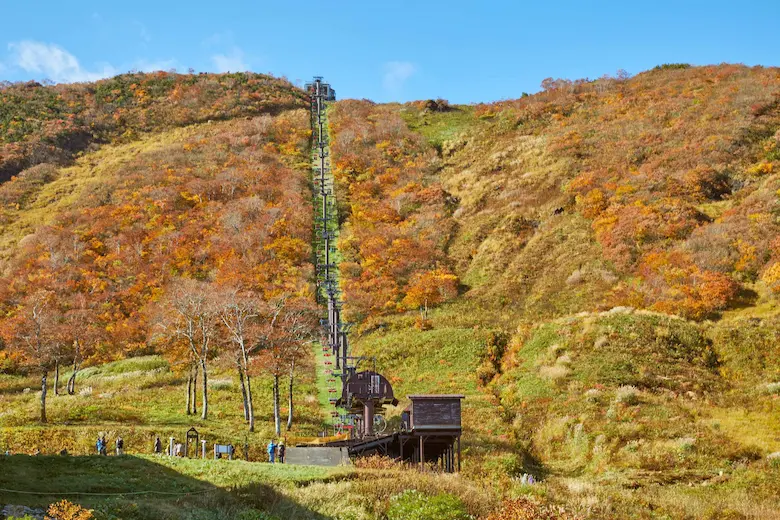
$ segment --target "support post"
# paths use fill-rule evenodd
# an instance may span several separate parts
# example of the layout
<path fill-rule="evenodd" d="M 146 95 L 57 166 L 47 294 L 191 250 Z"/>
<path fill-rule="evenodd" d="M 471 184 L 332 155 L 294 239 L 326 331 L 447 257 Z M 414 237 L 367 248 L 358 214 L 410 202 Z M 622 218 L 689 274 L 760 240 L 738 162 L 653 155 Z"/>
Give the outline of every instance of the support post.
<path fill-rule="evenodd" d="M 335 352 L 337 352 L 338 339 L 338 335 L 339 311 L 337 307 L 334 302 L 333 307 L 333 319 L 331 323 L 330 340 Z"/>
<path fill-rule="evenodd" d="M 204 438 L 204 440 L 201 440 L 202 449 L 201 450 L 201 458 L 205 460 L 206 458 L 206 446 L 207 442 Z"/>
<path fill-rule="evenodd" d="M 174 454 L 174 449 L 175 439 L 174 437 L 170 437 L 169 440 L 169 450 L 168 452 L 169 456 L 173 456 Z"/>
<path fill-rule="evenodd" d="M 455 471 L 455 450 L 454 441 L 451 447 L 450 453 L 451 457 L 451 472 L 454 473 Z"/>
<path fill-rule="evenodd" d="M 460 436 L 458 436 L 457 441 L 457 471 L 460 472 L 461 470 L 461 440 Z"/>
<path fill-rule="evenodd" d="M 340 333 L 340 346 L 342 358 L 342 365 L 345 371 L 347 367 L 348 347 L 348 340 L 346 331 L 345 332 Z"/>
<path fill-rule="evenodd" d="M 424 438 L 421 434 L 419 441 L 419 443 L 420 467 L 419 465 L 420 471 L 424 471 L 425 458 L 424 455 Z"/>
<path fill-rule="evenodd" d="M 364 437 L 370 437 L 374 434 L 373 430 L 374 414 L 374 402 L 371 400 L 367 400 L 364 404 L 364 426 Z"/>

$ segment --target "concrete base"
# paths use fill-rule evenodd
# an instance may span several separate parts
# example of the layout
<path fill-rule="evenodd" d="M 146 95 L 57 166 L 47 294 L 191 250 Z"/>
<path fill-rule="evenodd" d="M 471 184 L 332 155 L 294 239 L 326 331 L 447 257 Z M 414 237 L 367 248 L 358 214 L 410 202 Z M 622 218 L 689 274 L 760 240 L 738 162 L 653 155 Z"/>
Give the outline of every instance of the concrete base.
<path fill-rule="evenodd" d="M 342 466 L 351 464 L 348 454 L 347 448 L 335 447 L 287 447 L 285 455 L 285 464 L 292 464 L 326 466 Z"/>

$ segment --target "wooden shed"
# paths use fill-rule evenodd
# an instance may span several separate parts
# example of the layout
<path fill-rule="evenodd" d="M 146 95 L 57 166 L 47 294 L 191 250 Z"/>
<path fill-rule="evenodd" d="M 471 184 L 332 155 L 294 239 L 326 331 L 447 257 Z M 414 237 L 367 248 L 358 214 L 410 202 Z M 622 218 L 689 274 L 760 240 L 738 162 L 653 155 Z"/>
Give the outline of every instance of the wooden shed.
<path fill-rule="evenodd" d="M 461 428 L 461 401 L 466 396 L 458 394 L 439 394 L 437 395 L 408 395 L 411 403 L 408 409 L 409 415 L 407 428 L 412 431 L 452 431 L 459 432 Z"/>

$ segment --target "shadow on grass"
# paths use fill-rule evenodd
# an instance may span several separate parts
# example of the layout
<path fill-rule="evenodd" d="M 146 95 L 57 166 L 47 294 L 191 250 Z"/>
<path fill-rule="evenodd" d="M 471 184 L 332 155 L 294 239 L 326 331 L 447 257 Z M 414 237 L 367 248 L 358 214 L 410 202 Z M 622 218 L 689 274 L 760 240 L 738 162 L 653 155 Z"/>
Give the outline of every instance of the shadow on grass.
<path fill-rule="evenodd" d="M 191 518 L 208 519 L 236 518 L 246 514 L 248 519 L 256 517 L 259 511 L 269 512 L 281 519 L 324 520 L 330 518 L 309 509 L 286 496 L 269 484 L 259 481 L 246 484 L 247 478 L 241 478 L 242 485 L 219 487 L 209 482 L 197 479 L 151 460 L 131 456 L 115 457 L 83 456 L 36 456 L 14 455 L 0 457 L 0 502 L 44 509 L 50 504 L 65 499 L 94 510 L 96 518 L 122 518 L 126 520 L 179 519 Z M 216 476 L 222 475 L 220 464 L 233 464 L 225 461 L 211 463 L 200 461 L 192 469 L 196 474 L 211 473 Z M 276 482 L 285 475 L 267 475 Z"/>

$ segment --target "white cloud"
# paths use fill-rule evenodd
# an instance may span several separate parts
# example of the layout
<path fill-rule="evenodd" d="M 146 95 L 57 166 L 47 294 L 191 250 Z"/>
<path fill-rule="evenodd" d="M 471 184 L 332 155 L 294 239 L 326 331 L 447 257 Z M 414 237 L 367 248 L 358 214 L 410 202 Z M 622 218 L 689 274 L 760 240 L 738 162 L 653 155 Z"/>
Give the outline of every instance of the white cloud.
<path fill-rule="evenodd" d="M 416 73 L 417 69 L 414 63 L 402 61 L 392 61 L 384 64 L 383 68 L 384 72 L 383 79 L 383 85 L 386 90 L 393 92 L 399 91 L 410 77 Z"/>
<path fill-rule="evenodd" d="M 249 66 L 244 60 L 244 52 L 239 48 L 234 46 L 227 54 L 216 54 L 211 56 L 211 60 L 214 65 L 216 72 L 237 72 L 249 70 Z"/>
<path fill-rule="evenodd" d="M 66 83 L 92 81 L 111 76 L 116 75 L 117 71 L 109 65 L 104 65 L 102 70 L 90 71 L 83 69 L 76 57 L 57 45 L 27 40 L 8 44 L 8 48 L 11 52 L 11 63 L 27 72 L 37 74 L 58 83 L 62 82 Z"/>

